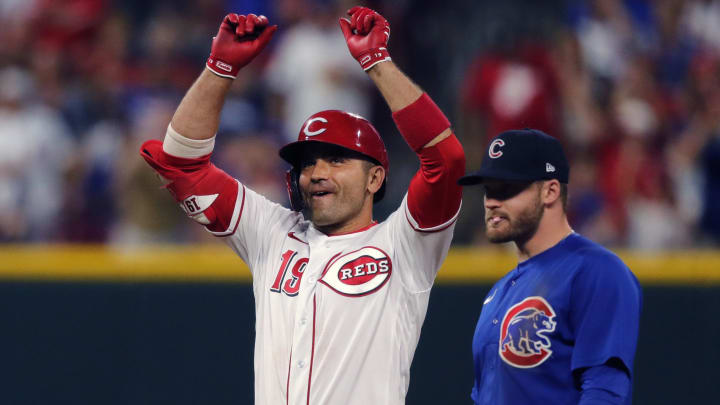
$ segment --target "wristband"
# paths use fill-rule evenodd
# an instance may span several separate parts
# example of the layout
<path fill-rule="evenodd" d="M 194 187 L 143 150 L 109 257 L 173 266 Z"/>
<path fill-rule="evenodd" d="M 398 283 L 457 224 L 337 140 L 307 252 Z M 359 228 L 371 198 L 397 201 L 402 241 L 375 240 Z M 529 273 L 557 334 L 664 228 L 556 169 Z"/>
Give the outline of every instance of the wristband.
<path fill-rule="evenodd" d="M 212 53 L 208 58 L 206 64 L 207 68 L 215 74 L 221 77 L 226 78 L 233 79 L 237 78 L 240 68 L 233 67 L 233 66 L 216 58 Z"/>
<path fill-rule="evenodd" d="M 163 151 L 167 154 L 175 157 L 186 158 L 199 158 L 210 154 L 213 150 L 216 136 L 206 139 L 198 140 L 188 138 L 180 134 L 169 124 L 163 144 Z"/>
<path fill-rule="evenodd" d="M 385 47 L 375 48 L 369 50 L 365 53 L 360 55 L 357 59 L 364 71 L 367 71 L 377 64 L 382 62 L 391 60 L 389 53 Z"/>

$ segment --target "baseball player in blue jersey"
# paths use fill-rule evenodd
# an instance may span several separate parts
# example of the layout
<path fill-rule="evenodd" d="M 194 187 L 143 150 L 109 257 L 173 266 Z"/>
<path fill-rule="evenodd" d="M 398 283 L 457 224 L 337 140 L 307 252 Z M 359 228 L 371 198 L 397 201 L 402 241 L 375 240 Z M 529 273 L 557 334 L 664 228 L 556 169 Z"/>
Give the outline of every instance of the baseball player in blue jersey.
<path fill-rule="evenodd" d="M 555 138 L 536 130 L 527 129 L 503 132 L 491 141 L 479 170 L 460 179 L 460 185 L 482 185 L 485 191 L 486 235 L 492 243 L 515 242 L 518 252 L 518 265 L 493 286 L 484 300 L 472 343 L 475 371 L 475 380 L 471 396 L 475 403 L 496 405 L 629 404 L 631 400 L 631 386 L 634 354 L 636 350 L 641 302 L 641 291 L 636 278 L 622 261 L 607 249 L 573 232 L 566 217 L 567 189 L 569 166 L 561 145 Z"/>

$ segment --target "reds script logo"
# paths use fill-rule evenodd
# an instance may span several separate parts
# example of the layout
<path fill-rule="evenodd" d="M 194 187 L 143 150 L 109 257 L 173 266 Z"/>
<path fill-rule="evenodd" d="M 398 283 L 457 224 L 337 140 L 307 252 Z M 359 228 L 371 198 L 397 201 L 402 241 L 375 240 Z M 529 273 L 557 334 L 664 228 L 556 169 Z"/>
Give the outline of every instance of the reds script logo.
<path fill-rule="evenodd" d="M 522 302 L 511 307 L 506 313 L 502 321 L 499 348 L 499 354 L 503 361 L 514 367 L 523 368 L 531 368 L 540 365 L 552 354 L 550 339 L 543 334 L 554 332 L 556 324 L 554 320 L 556 314 L 553 308 L 544 298 L 537 296 L 525 298 Z"/>
<path fill-rule="evenodd" d="M 328 265 L 320 281 L 341 295 L 353 297 L 367 295 L 379 290 L 389 279 L 392 271 L 392 264 L 387 254 L 378 248 L 368 246 L 333 259 Z"/>
<path fill-rule="evenodd" d="M 505 146 L 505 144 L 504 140 L 500 139 L 495 139 L 490 145 L 488 149 L 488 151 L 489 157 L 495 159 L 500 157 L 504 154 L 503 153 L 500 149 L 501 147 Z"/>

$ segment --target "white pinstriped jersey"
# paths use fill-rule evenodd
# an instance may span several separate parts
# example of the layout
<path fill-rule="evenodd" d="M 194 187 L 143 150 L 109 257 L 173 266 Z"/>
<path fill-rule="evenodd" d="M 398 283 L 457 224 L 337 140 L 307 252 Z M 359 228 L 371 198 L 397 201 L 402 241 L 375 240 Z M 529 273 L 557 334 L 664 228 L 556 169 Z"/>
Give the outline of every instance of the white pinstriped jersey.
<path fill-rule="evenodd" d="M 299 213 L 291 211 L 240 185 L 226 241 L 251 269 L 256 306 L 255 377 L 255 404 L 327 404 L 358 405 L 405 404 L 411 363 L 426 313 L 430 291 L 437 272 L 448 251 L 457 214 L 445 224 L 429 229 L 420 229 L 407 209 L 407 195 L 399 208 L 386 220 L 354 233 L 332 236 L 321 233 Z"/>

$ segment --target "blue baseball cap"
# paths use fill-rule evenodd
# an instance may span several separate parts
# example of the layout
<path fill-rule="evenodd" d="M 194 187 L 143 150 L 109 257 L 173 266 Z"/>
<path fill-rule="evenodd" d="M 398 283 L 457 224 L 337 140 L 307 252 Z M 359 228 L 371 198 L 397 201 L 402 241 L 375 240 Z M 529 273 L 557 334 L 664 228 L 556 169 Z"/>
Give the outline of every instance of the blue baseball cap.
<path fill-rule="evenodd" d="M 569 180 L 569 165 L 561 144 L 557 139 L 541 131 L 532 129 L 506 131 L 493 138 L 482 161 L 480 169 L 475 172 L 469 173 L 458 180 L 458 184 L 463 186 L 481 184 L 488 179 L 502 180 L 518 182 L 530 182 L 544 180 L 556 179 L 560 182 L 567 184 Z"/>

